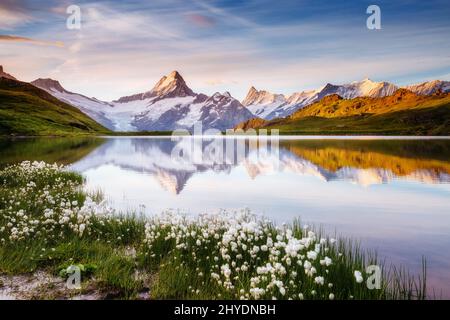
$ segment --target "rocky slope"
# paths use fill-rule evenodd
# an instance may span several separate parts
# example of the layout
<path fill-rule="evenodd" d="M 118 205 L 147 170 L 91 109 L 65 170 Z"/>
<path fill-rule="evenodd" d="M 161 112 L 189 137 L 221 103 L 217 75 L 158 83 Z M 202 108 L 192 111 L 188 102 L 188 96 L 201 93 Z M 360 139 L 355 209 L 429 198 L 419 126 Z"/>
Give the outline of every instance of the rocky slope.
<path fill-rule="evenodd" d="M 450 135 L 450 94 L 440 91 L 433 95 L 420 95 L 405 89 L 399 89 L 392 95 L 377 98 L 361 97 L 346 100 L 337 94 L 327 95 L 320 100 L 298 111 L 287 117 L 268 121 L 262 120 L 250 120 L 239 124 L 237 128 L 256 128 L 279 129 L 282 133 L 291 134 L 381 134 L 434 135 Z"/>
<path fill-rule="evenodd" d="M 16 78 L 9 74 L 4 72 L 3 68 L 4 67 L 0 65 L 0 78 L 4 78 L 13 80 L 17 80 Z"/>
<path fill-rule="evenodd" d="M 337 94 L 346 99 L 352 99 L 358 97 L 368 97 L 377 98 L 392 95 L 398 88 L 394 85 L 387 82 L 375 82 L 369 79 L 365 79 L 361 81 L 342 85 L 334 85 L 329 83 L 323 87 L 316 90 L 298 92 L 293 94 L 286 99 L 281 95 L 271 94 L 266 91 L 257 91 L 253 86 L 250 90 L 247 96 L 242 103 L 258 117 L 268 120 L 285 117 L 304 107 L 309 105 L 319 100 L 328 95 Z M 274 97 L 282 97 L 277 99 Z"/>

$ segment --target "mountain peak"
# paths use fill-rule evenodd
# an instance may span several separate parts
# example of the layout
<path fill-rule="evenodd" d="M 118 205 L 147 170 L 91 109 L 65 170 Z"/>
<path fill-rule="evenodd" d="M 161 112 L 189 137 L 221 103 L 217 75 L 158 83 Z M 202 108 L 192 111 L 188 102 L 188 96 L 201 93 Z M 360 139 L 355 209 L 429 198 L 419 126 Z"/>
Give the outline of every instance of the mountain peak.
<path fill-rule="evenodd" d="M 35 86 L 45 90 L 55 90 L 59 92 L 67 92 L 67 90 L 65 90 L 57 80 L 54 80 L 50 78 L 40 78 L 30 82 Z"/>
<path fill-rule="evenodd" d="M 450 92 L 450 81 L 432 80 L 430 81 L 429 81 L 404 87 L 405 88 L 419 95 L 430 95 L 439 92 L 445 93 Z"/>
<path fill-rule="evenodd" d="M 178 97 L 195 96 L 194 92 L 189 88 L 183 78 L 178 71 L 173 71 L 166 76 L 163 76 L 157 83 L 149 93 L 150 96 L 157 96 L 167 98 L 174 97 Z"/>
<path fill-rule="evenodd" d="M 16 78 L 9 74 L 4 72 L 3 67 L 4 66 L 0 65 L 0 78 L 3 78 L 1 77 L 13 80 L 17 80 Z"/>
<path fill-rule="evenodd" d="M 175 70 L 171 72 L 167 77 L 169 79 L 177 79 L 181 78 L 182 80 L 182 78 L 179 72 Z"/>
<path fill-rule="evenodd" d="M 285 97 L 283 95 L 275 94 L 269 92 L 265 90 L 260 90 L 258 91 L 253 85 L 249 90 L 249 91 L 246 97 L 242 102 L 242 105 L 247 106 L 255 104 L 263 104 L 272 103 L 276 101 L 278 101 L 281 103 L 285 101 Z"/>

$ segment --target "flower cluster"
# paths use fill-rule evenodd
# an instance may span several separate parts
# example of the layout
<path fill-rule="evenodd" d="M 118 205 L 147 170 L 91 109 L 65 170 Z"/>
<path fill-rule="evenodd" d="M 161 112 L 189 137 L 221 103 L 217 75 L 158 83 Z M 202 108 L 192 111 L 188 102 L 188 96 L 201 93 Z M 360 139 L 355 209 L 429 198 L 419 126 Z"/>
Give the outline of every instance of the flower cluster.
<path fill-rule="evenodd" d="M 258 218 L 246 211 L 231 214 L 224 211 L 214 215 L 203 215 L 192 218 L 171 212 L 164 213 L 148 222 L 145 228 L 145 242 L 148 249 L 147 254 L 154 259 L 159 259 L 168 254 L 173 258 L 168 262 L 180 270 L 184 266 L 196 269 L 198 280 L 198 288 L 191 288 L 192 293 L 198 293 L 210 284 L 222 288 L 222 293 L 217 298 L 229 297 L 236 299 L 293 299 L 320 298 L 335 299 L 335 287 L 333 281 L 338 275 L 333 275 L 335 262 L 331 256 L 338 257 L 334 239 L 321 238 L 307 227 L 303 228 L 275 227 L 268 221 Z M 353 271 L 348 270 L 351 278 Z"/>
<path fill-rule="evenodd" d="M 64 167 L 55 164 L 51 165 L 43 162 L 32 162 L 26 161 L 16 165 L 10 166 L 0 171 L 1 190 L 0 195 L 0 239 L 1 243 L 35 239 L 37 237 L 41 237 L 49 241 L 53 239 L 60 238 L 73 233 L 81 237 L 85 234 L 90 232 L 91 221 L 94 216 L 97 220 L 99 215 L 111 213 L 104 203 L 97 204 L 80 192 L 81 180 L 76 176 L 64 171 Z"/>

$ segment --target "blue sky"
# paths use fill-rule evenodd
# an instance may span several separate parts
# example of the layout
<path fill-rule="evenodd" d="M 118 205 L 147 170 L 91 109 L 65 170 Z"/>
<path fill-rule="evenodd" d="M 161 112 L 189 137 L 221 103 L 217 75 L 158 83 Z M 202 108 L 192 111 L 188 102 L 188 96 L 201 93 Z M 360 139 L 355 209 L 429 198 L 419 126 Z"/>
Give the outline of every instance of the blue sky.
<path fill-rule="evenodd" d="M 1 0 L 0 5 L 0 62 L 8 72 L 25 81 L 31 81 L 38 77 L 51 77 L 57 79 L 69 90 L 108 100 L 129 94 L 149 90 L 161 76 L 175 70 L 179 71 L 194 91 L 210 94 L 227 90 L 235 97 L 242 99 L 250 86 L 286 94 L 320 87 L 328 82 L 341 83 L 369 78 L 379 81 L 389 81 L 402 85 L 433 79 L 450 80 L 450 1 L 306 1 L 268 0 L 225 1 L 189 0 L 115 1 L 33 1 Z M 80 5 L 82 15 L 81 30 L 67 30 L 66 25 L 66 8 L 72 4 Z M 382 30 L 370 30 L 366 28 L 366 9 L 372 3 L 381 7 Z"/>

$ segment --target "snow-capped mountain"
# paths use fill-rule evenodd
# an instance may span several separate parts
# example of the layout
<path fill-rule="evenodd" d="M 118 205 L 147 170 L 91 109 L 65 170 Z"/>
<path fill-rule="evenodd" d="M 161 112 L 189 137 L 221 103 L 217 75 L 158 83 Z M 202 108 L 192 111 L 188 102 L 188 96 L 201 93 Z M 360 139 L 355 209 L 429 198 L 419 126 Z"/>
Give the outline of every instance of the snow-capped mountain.
<path fill-rule="evenodd" d="M 445 93 L 450 92 L 450 81 L 446 81 L 436 80 L 432 81 L 424 82 L 422 83 L 403 87 L 419 95 L 429 95 L 433 94 L 437 92 L 441 92 Z"/>
<path fill-rule="evenodd" d="M 50 78 L 44 79 L 40 78 L 31 82 L 35 86 L 44 90 L 60 100 L 76 107 L 81 111 L 89 116 L 104 126 L 112 130 L 116 127 L 109 117 L 109 114 L 112 109 L 113 105 L 94 98 L 90 98 L 80 94 L 70 92 L 63 88 L 59 82 Z"/>
<path fill-rule="evenodd" d="M 9 74 L 4 72 L 3 68 L 4 67 L 0 65 L 0 78 L 3 78 L 1 77 L 13 80 L 17 80 L 16 78 Z"/>
<path fill-rule="evenodd" d="M 161 78 L 153 88 L 153 89 L 147 92 L 123 97 L 113 102 L 116 103 L 124 103 L 132 101 L 151 99 L 154 100 L 158 97 L 158 100 L 169 98 L 184 97 L 189 97 L 187 96 L 195 97 L 196 95 L 187 85 L 184 80 L 181 76 L 177 71 L 174 71 L 168 75 Z"/>
<path fill-rule="evenodd" d="M 63 88 L 59 82 L 51 79 L 38 79 L 30 83 L 45 90 L 57 98 L 76 107 L 109 129 L 116 131 L 169 131 L 177 129 L 192 129 L 194 123 L 201 121 L 204 130 L 213 128 L 223 130 L 234 127 L 241 122 L 257 117 L 267 120 L 289 116 L 300 109 L 322 99 L 326 96 L 335 94 L 345 99 L 364 97 L 380 98 L 394 94 L 398 87 L 388 82 L 377 82 L 367 79 L 341 85 L 328 84 L 315 90 L 296 92 L 289 96 L 256 89 L 251 87 L 245 99 L 240 103 L 227 92 L 223 93 L 216 93 L 209 97 L 203 94 L 198 94 L 190 89 L 182 77 L 176 70 L 161 78 L 150 91 L 126 96 L 111 102 L 106 102 L 68 91 Z M 428 95 L 440 92 L 450 92 L 450 81 L 436 80 L 403 87 L 419 95 Z M 4 72 L 0 66 L 0 76 L 15 79 L 10 75 Z"/>
<path fill-rule="evenodd" d="M 213 128 L 220 130 L 232 128 L 243 119 L 247 120 L 255 116 L 243 106 L 227 92 L 222 94 L 216 93 L 210 97 L 203 94 L 196 94 L 187 86 L 184 80 L 178 72 L 174 71 L 167 76 L 165 76 L 155 85 L 151 91 L 121 98 L 113 102 L 116 110 L 126 110 L 129 112 L 130 120 L 129 124 L 138 130 L 143 131 L 160 131 L 180 129 L 191 129 L 195 123 L 201 121 L 204 130 Z"/>
<path fill-rule="evenodd" d="M 266 93 L 266 91 L 257 91 L 252 87 L 243 103 L 256 115 L 267 120 L 281 117 L 285 117 L 304 107 L 317 101 L 328 95 L 337 94 L 346 99 L 350 99 L 358 97 L 370 97 L 377 98 L 392 95 L 399 87 L 387 82 L 375 82 L 369 79 L 365 79 L 358 82 L 353 82 L 349 84 L 339 85 L 328 84 L 323 87 L 316 90 L 298 92 L 293 94 L 283 101 L 267 103 L 265 100 L 251 99 L 249 98 L 257 96 L 257 93 Z M 277 95 L 270 94 L 273 96 L 281 96 Z"/>
<path fill-rule="evenodd" d="M 196 122 L 201 121 L 204 130 L 212 128 L 222 130 L 232 128 L 237 124 L 255 116 L 228 93 L 221 94 L 217 93 L 210 97 L 203 94 L 196 94 L 189 88 L 183 78 L 176 70 L 168 75 L 162 77 L 150 91 L 123 97 L 110 103 L 87 97 L 67 91 L 56 80 L 46 79 L 39 79 L 32 82 L 32 84 L 45 90 L 59 99 L 77 107 L 100 123 L 113 130 L 118 131 L 165 131 L 179 129 L 191 129 Z"/>
<path fill-rule="evenodd" d="M 309 91 L 304 91 L 295 93 L 288 97 L 286 103 L 281 105 L 275 109 L 268 115 L 267 119 L 272 119 L 277 118 L 284 117 L 293 113 L 299 109 L 312 103 L 318 100 L 318 94 L 321 90 L 313 90 Z"/>
<path fill-rule="evenodd" d="M 249 91 L 246 97 L 242 102 L 242 105 L 246 106 L 253 114 L 257 116 L 262 118 L 266 118 L 271 112 L 281 105 L 286 104 L 286 96 L 279 94 L 274 94 L 264 90 L 258 91 L 252 86 Z"/>
<path fill-rule="evenodd" d="M 340 85 L 336 85 L 328 84 L 319 92 L 318 97 L 320 99 L 328 95 L 333 94 L 337 94 L 345 99 L 352 99 L 358 97 L 366 97 L 379 98 L 391 95 L 399 88 L 391 83 L 385 82 L 375 82 L 367 78 L 357 82 L 353 82 L 349 84 Z"/>

